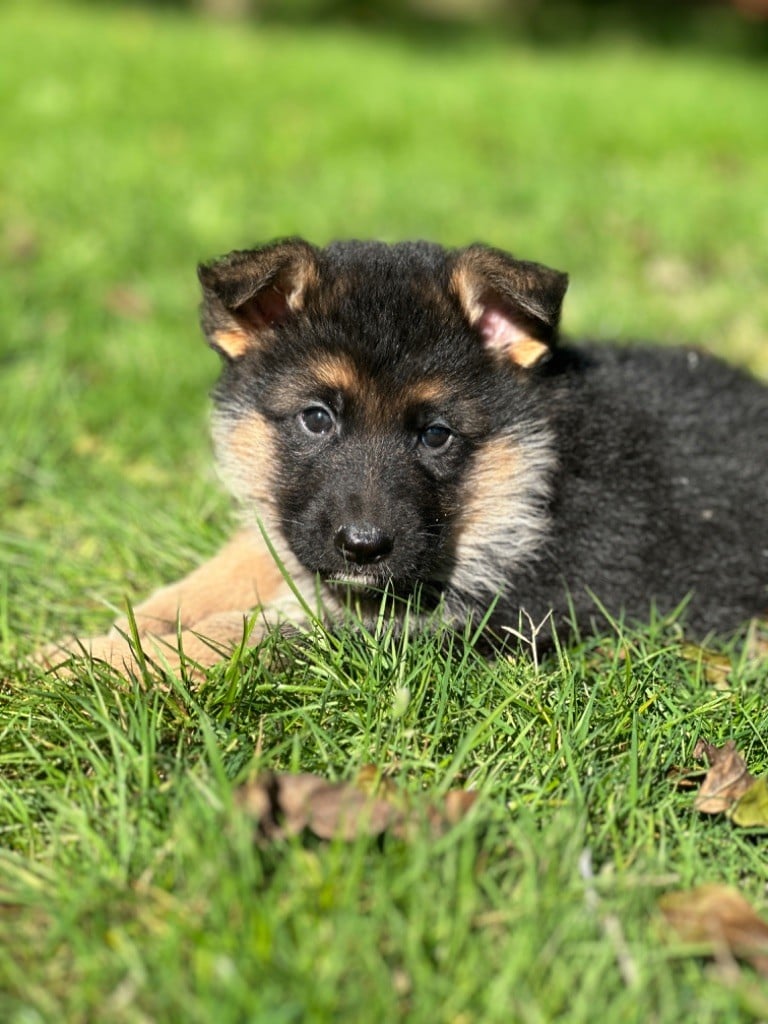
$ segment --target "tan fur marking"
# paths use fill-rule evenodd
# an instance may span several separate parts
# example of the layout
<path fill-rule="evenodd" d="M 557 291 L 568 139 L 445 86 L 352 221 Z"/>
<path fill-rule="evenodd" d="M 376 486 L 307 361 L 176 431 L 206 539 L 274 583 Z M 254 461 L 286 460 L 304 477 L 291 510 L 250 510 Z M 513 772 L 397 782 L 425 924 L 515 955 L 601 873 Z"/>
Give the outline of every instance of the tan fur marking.
<path fill-rule="evenodd" d="M 498 437 L 485 444 L 465 482 L 463 511 L 456 528 L 456 564 L 451 580 L 456 586 L 473 594 L 502 592 L 512 581 L 508 576 L 509 569 L 524 565 L 537 557 L 540 545 L 549 528 L 548 498 L 555 457 L 551 439 L 546 432 L 529 428 L 518 437 Z M 504 566 L 495 571 L 494 565 Z"/>
<path fill-rule="evenodd" d="M 250 339 L 248 335 L 244 330 L 236 329 L 215 331 L 213 338 L 214 344 L 225 354 L 232 359 L 240 358 L 250 346 Z"/>
<path fill-rule="evenodd" d="M 355 403 L 357 412 L 371 428 L 384 427 L 397 422 L 407 410 L 420 406 L 441 404 L 446 401 L 446 392 L 441 380 L 425 380 L 405 386 L 396 397 L 380 393 L 375 381 L 355 367 L 351 361 L 342 356 L 329 354 L 308 365 L 308 375 L 320 384 L 341 392 Z"/>
<path fill-rule="evenodd" d="M 395 419 L 400 408 L 400 404 L 394 405 L 391 398 L 386 400 L 379 392 L 375 383 L 368 375 L 357 368 L 352 361 L 340 354 L 327 354 L 308 365 L 308 375 L 322 385 L 341 392 L 353 405 L 356 415 L 370 428 L 385 427 Z"/>
<path fill-rule="evenodd" d="M 160 589 L 134 610 L 135 620 L 148 663 L 178 673 L 183 660 L 192 679 L 203 675 L 188 662 L 206 668 L 229 656 L 243 640 L 251 647 L 260 640 L 266 630 L 286 620 L 297 624 L 306 620 L 306 613 L 276 563 L 258 529 L 250 528 L 240 532 L 212 559 L 176 583 Z M 39 653 L 38 660 L 48 668 L 67 674 L 66 661 L 83 654 L 110 665 L 122 675 L 141 677 L 141 664 L 130 638 L 131 628 L 126 618 L 118 621 L 107 635 L 52 644 Z M 295 585 L 300 586 L 310 608 L 314 602 L 314 582 L 309 574 L 295 566 L 292 576 Z M 256 607 L 265 609 L 246 635 L 246 623 Z"/>
<path fill-rule="evenodd" d="M 307 289 L 315 287 L 318 283 L 318 272 L 315 262 L 306 255 L 294 269 L 291 275 L 293 287 L 289 290 L 284 290 L 289 307 L 297 312 L 303 308 Z M 281 275 L 279 282 L 286 275 Z M 282 290 L 279 286 L 277 290 Z"/>
<path fill-rule="evenodd" d="M 523 336 L 509 346 L 508 353 L 512 360 L 518 365 L 524 368 L 532 368 L 548 355 L 550 350 L 546 344 L 532 337 Z"/>
<path fill-rule="evenodd" d="M 443 383 L 439 380 L 425 380 L 408 386 L 401 392 L 400 401 L 403 408 L 421 405 L 440 405 L 445 403 L 448 397 Z"/>
<path fill-rule="evenodd" d="M 241 614 L 274 600 L 284 581 L 279 569 L 259 533 L 254 529 L 244 529 L 237 534 L 218 554 L 178 582 L 157 591 L 134 610 L 140 636 L 147 633 L 160 634 L 175 630 L 178 617 L 184 630 L 193 628 L 204 619 L 224 611 L 239 610 Z M 126 621 L 115 624 L 118 630 L 129 625 Z"/>
<path fill-rule="evenodd" d="M 361 376 L 351 361 L 342 356 L 329 353 L 309 364 L 307 368 L 308 374 L 316 380 L 321 385 L 350 394 L 354 394 L 366 387 L 367 383 Z"/>
<path fill-rule="evenodd" d="M 483 312 L 483 308 L 480 302 L 480 290 L 476 276 L 464 266 L 460 264 L 454 268 L 450 280 L 450 288 L 459 299 L 469 321 L 473 325 L 478 322 Z"/>
<path fill-rule="evenodd" d="M 212 433 L 220 471 L 227 485 L 242 504 L 252 509 L 256 508 L 263 514 L 272 507 L 272 478 L 274 471 L 274 445 L 272 429 L 267 421 L 254 410 L 236 419 L 225 412 L 215 413 L 212 420 Z"/>

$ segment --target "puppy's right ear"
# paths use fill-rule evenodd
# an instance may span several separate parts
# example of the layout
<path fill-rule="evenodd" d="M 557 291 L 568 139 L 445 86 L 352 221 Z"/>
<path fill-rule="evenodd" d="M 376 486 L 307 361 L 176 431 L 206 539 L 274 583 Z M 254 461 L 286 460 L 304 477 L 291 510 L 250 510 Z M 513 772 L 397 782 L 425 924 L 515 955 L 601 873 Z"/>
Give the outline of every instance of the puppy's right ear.
<path fill-rule="evenodd" d="M 210 345 L 228 359 L 235 360 L 243 356 L 248 349 L 259 344 L 270 335 L 274 327 L 302 308 L 307 289 L 317 281 L 317 249 L 301 239 L 285 239 L 258 249 L 233 252 L 219 260 L 198 266 L 198 276 L 203 289 L 201 324 Z"/>

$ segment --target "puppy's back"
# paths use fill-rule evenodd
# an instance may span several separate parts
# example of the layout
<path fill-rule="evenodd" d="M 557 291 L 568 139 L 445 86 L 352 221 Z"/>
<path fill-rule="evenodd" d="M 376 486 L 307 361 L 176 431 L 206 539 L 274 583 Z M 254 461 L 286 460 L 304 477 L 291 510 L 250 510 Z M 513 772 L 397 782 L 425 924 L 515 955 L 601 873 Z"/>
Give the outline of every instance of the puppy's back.
<path fill-rule="evenodd" d="M 577 351 L 564 347 L 540 377 L 541 399 L 550 410 L 559 465 L 554 483 L 550 541 L 535 570 L 515 587 L 521 599 L 527 589 L 538 609 L 553 603 L 562 621 L 569 615 L 563 601 L 553 601 L 558 577 L 565 583 L 581 625 L 587 627 L 597 612 L 592 593 L 612 612 L 641 620 L 647 618 L 649 594 L 663 613 L 674 609 L 689 592 L 692 597 L 685 621 L 696 632 L 730 629 L 768 605 L 768 389 L 753 378 L 711 356 L 691 350 L 587 345 Z"/>

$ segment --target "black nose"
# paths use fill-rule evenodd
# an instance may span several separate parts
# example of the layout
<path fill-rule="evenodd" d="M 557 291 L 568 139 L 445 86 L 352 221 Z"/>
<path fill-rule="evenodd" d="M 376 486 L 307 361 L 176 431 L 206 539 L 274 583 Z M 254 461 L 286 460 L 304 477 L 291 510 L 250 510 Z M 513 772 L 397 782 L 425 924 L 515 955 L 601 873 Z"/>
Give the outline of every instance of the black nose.
<path fill-rule="evenodd" d="M 345 525 L 339 528 L 334 537 L 335 546 L 345 558 L 359 564 L 369 564 L 377 562 L 385 557 L 392 551 L 394 539 L 378 527 L 366 523 Z"/>

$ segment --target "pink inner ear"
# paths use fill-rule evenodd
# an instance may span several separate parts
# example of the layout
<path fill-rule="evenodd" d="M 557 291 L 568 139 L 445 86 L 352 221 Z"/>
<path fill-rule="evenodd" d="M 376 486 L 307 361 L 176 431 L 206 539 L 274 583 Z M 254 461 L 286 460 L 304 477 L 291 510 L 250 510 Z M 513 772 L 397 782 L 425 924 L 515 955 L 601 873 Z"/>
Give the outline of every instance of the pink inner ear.
<path fill-rule="evenodd" d="M 486 348 L 507 358 L 521 367 L 528 368 L 535 366 L 548 358 L 551 352 L 547 344 L 536 337 L 525 325 L 517 323 L 499 307 L 490 305 L 485 307 L 476 323 Z"/>
<path fill-rule="evenodd" d="M 477 325 L 486 346 L 496 351 L 504 352 L 512 349 L 521 342 L 530 340 L 530 334 L 515 323 L 497 307 L 490 306 L 485 308 L 480 317 Z"/>

